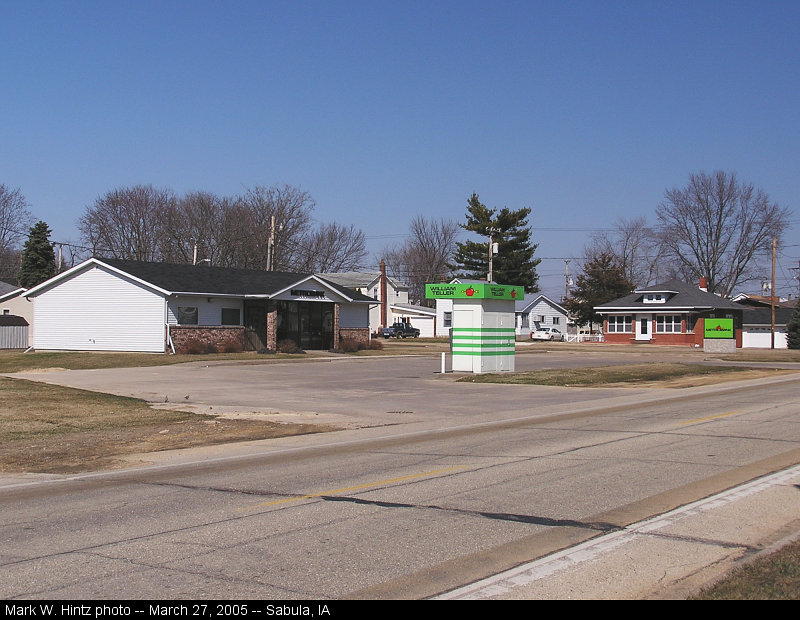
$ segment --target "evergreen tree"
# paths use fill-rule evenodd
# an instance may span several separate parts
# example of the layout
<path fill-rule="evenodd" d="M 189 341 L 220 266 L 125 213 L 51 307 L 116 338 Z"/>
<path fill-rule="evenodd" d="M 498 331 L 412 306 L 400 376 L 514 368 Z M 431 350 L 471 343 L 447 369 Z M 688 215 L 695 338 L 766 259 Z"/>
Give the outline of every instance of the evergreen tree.
<path fill-rule="evenodd" d="M 56 271 L 54 250 L 49 239 L 51 231 L 45 222 L 40 221 L 30 228 L 28 239 L 25 243 L 22 254 L 21 266 L 18 279 L 19 285 L 25 288 L 30 288 L 37 285 L 55 275 Z"/>
<path fill-rule="evenodd" d="M 595 313 L 594 308 L 600 305 L 629 294 L 633 288 L 633 284 L 627 279 L 624 269 L 614 255 L 606 252 L 601 252 L 587 261 L 584 265 L 582 274 L 577 277 L 573 296 L 565 301 L 564 305 L 579 325 L 584 325 L 590 322 L 598 322 L 602 321 L 601 317 Z"/>
<path fill-rule="evenodd" d="M 800 303 L 798 303 L 787 325 L 787 341 L 789 349 L 800 349 Z"/>
<path fill-rule="evenodd" d="M 488 272 L 489 234 L 492 230 L 492 240 L 498 244 L 498 252 L 493 259 L 493 281 L 502 284 L 525 286 L 526 293 L 539 291 L 536 267 L 542 260 L 532 258 L 539 244 L 531 244 L 531 230 L 526 219 L 531 212 L 530 207 L 512 211 L 506 207 L 499 211 L 488 208 L 480 202 L 478 195 L 473 193 L 468 202 L 466 223 L 459 226 L 486 238 L 486 242 L 469 241 L 458 243 L 453 264 L 448 267 L 458 272 L 458 277 L 474 279 L 486 279 Z"/>

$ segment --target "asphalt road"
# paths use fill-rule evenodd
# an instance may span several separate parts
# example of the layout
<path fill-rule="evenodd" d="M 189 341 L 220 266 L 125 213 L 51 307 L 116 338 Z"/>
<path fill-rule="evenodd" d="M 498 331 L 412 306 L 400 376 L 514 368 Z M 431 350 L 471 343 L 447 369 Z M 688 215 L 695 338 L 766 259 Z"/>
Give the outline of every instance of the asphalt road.
<path fill-rule="evenodd" d="M 153 455 L 152 464 L 112 473 L 6 480 L 0 491 L 0 598 L 254 598 L 258 599 L 421 598 L 436 596 L 620 529 L 800 462 L 797 379 L 751 382 L 679 391 L 582 389 L 456 384 L 430 367 L 431 359 L 406 358 L 258 366 L 205 366 L 46 373 L 48 380 L 136 395 L 188 392 L 196 406 L 290 410 L 306 416 L 336 416 L 355 428 L 335 433 Z M 373 372 L 392 379 L 377 384 Z"/>

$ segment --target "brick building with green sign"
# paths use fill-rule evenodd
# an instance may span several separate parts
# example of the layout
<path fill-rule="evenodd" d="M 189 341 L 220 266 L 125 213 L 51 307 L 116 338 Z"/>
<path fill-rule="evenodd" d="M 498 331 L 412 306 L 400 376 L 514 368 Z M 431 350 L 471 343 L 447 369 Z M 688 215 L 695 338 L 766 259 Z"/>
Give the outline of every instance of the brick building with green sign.
<path fill-rule="evenodd" d="M 688 284 L 678 280 L 672 280 L 662 284 L 636 290 L 629 295 L 595 307 L 595 311 L 603 317 L 604 340 L 608 343 L 703 346 L 705 339 L 733 339 L 738 347 L 742 347 L 742 318 L 744 309 L 741 305 L 706 291 L 703 278 L 699 286 Z M 712 329 L 711 335 L 707 335 L 706 321 Z"/>

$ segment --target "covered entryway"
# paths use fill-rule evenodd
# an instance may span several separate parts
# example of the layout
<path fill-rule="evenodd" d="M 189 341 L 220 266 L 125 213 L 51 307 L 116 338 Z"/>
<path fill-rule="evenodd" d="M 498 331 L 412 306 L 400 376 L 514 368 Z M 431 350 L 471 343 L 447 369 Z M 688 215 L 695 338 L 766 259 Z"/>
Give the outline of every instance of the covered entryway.
<path fill-rule="evenodd" d="M 277 315 L 277 342 L 284 340 L 290 340 L 298 344 L 302 349 L 317 350 L 327 350 L 333 348 L 334 340 L 334 303 L 328 302 L 300 301 L 276 301 Z"/>

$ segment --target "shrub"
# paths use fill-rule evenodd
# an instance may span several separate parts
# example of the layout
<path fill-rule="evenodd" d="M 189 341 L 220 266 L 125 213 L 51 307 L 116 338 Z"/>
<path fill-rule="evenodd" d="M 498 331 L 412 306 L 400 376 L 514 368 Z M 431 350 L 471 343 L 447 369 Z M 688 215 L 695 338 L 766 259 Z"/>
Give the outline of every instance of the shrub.
<path fill-rule="evenodd" d="M 343 338 L 339 340 L 339 351 L 343 353 L 351 353 L 360 350 L 359 344 L 356 340 L 349 338 Z"/>
<path fill-rule="evenodd" d="M 301 353 L 305 353 L 294 340 L 286 339 L 277 343 L 277 352 L 284 353 L 294 354 Z"/>
<path fill-rule="evenodd" d="M 224 353 L 238 353 L 243 352 L 244 348 L 241 342 L 235 339 L 230 339 L 230 340 L 223 342 L 220 347 Z"/>
<path fill-rule="evenodd" d="M 201 354 L 206 352 L 206 343 L 202 341 L 195 338 L 196 339 L 190 339 L 184 342 L 178 349 L 178 354 Z"/>
<path fill-rule="evenodd" d="M 366 349 L 373 350 L 383 350 L 384 346 L 382 342 L 378 340 L 373 338 L 368 343 L 364 343 Z"/>

